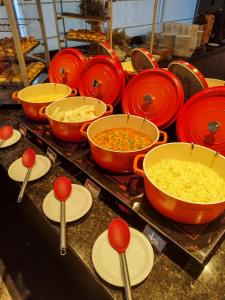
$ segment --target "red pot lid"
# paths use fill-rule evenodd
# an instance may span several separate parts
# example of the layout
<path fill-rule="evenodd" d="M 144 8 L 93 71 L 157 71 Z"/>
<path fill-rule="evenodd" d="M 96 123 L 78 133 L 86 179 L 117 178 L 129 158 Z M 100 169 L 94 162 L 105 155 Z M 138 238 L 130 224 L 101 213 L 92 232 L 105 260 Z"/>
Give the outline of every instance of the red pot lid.
<path fill-rule="evenodd" d="M 74 89 L 78 87 L 78 85 L 80 78 L 81 71 L 83 66 L 87 60 L 87 58 L 79 51 L 75 49 L 71 48 L 67 48 L 60 51 L 55 55 L 50 64 L 48 73 L 50 82 L 63 83 Z"/>
<path fill-rule="evenodd" d="M 169 64 L 168 66 L 168 70 L 173 73 L 178 77 L 181 82 L 183 86 L 185 98 L 185 100 L 187 100 L 192 96 L 198 92 L 206 88 L 208 88 L 208 86 L 207 82 L 204 77 L 198 69 L 186 61 L 178 60 L 179 61 L 174 61 Z"/>
<path fill-rule="evenodd" d="M 99 55 L 89 60 L 84 66 L 82 70 L 79 86 L 79 92 L 81 96 L 88 96 L 97 98 L 103 101 L 108 104 L 116 105 L 120 99 L 125 82 L 125 74 L 120 63 L 116 60 L 111 57 L 104 55 Z"/>
<path fill-rule="evenodd" d="M 100 43 L 99 45 L 101 53 L 101 55 L 106 55 L 110 56 L 115 59 L 119 61 L 120 61 L 115 51 L 111 48 L 110 47 L 108 44 L 109 43 Z"/>
<path fill-rule="evenodd" d="M 134 69 L 136 73 L 138 73 L 144 70 L 149 69 L 155 68 L 159 68 L 159 67 L 154 57 L 150 52 L 143 48 L 135 48 L 131 53 L 131 61 L 133 68 Z"/>
<path fill-rule="evenodd" d="M 129 114 L 138 115 L 151 121 L 161 128 L 167 128 L 176 118 L 178 112 L 184 101 L 183 89 L 181 84 L 175 75 L 168 71 L 160 69 L 152 69 L 150 70 L 146 70 L 134 76 L 129 82 L 124 90 L 122 100 L 122 108 L 124 113 Z"/>
<path fill-rule="evenodd" d="M 179 112 L 176 126 L 177 136 L 178 140 L 184 142 L 191 142 L 205 146 L 210 148 L 225 155 L 225 87 L 212 87 L 214 88 L 209 88 L 196 94 L 192 97 L 186 103 Z"/>

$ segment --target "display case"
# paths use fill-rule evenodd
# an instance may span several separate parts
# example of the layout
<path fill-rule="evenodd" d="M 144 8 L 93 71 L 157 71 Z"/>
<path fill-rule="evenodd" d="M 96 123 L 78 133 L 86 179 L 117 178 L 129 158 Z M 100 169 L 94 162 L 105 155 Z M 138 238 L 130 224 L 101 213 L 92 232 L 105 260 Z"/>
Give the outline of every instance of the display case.
<path fill-rule="evenodd" d="M 89 0 L 69 1 L 62 1 L 64 0 L 57 1 L 53 0 L 53 4 L 56 27 L 57 38 L 58 40 L 59 49 L 67 47 L 74 47 L 82 45 L 99 44 L 107 42 L 112 48 L 112 0 L 103 0 L 93 1 Z"/>
<path fill-rule="evenodd" d="M 41 2 L 40 0 L 31 3 L 34 7 L 32 10 L 32 15 L 28 15 L 23 6 L 25 2 L 20 0 L 14 1 L 8 0 L 4 0 L 0 8 L 1 12 L 0 25 L 0 58 L 1 62 L 0 69 L 0 85 L 9 87 L 14 86 L 27 86 L 35 82 L 40 82 L 46 79 L 45 72 L 44 72 L 50 61 L 49 56 L 42 11 Z M 37 37 L 35 30 L 38 27 L 40 33 Z M 26 5 L 30 3 L 26 1 Z"/>

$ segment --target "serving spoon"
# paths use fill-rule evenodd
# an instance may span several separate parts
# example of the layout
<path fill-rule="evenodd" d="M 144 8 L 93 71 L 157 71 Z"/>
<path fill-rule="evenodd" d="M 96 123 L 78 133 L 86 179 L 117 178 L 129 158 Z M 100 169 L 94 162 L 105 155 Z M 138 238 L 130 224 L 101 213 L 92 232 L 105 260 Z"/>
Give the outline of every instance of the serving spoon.
<path fill-rule="evenodd" d="M 0 146 L 2 146 L 6 140 L 7 140 L 12 137 L 13 134 L 13 130 L 12 126 L 8 125 L 6 125 L 7 126 L 3 126 L 1 129 L 0 127 Z"/>
<path fill-rule="evenodd" d="M 61 255 L 65 255 L 66 253 L 66 229 L 65 210 L 65 202 L 71 194 L 72 188 L 71 180 L 68 177 L 64 176 L 60 176 L 55 180 L 54 185 L 54 194 L 57 199 L 61 202 L 60 211 L 60 251 Z"/>
<path fill-rule="evenodd" d="M 26 186 L 30 176 L 32 168 L 35 162 L 36 158 L 36 153 L 33 149 L 29 148 L 25 150 L 22 156 L 22 162 L 23 166 L 27 168 L 27 172 L 21 188 L 17 201 L 19 203 L 21 202 L 25 191 Z"/>
<path fill-rule="evenodd" d="M 132 300 L 132 294 L 131 290 L 130 279 L 128 269 L 125 252 L 129 244 L 130 240 L 130 232 L 128 224 L 121 218 L 118 217 L 111 222 L 108 227 L 108 238 L 111 246 L 119 253 L 120 263 L 122 278 L 125 290 L 126 298 L 126 299 L 131 300 Z"/>

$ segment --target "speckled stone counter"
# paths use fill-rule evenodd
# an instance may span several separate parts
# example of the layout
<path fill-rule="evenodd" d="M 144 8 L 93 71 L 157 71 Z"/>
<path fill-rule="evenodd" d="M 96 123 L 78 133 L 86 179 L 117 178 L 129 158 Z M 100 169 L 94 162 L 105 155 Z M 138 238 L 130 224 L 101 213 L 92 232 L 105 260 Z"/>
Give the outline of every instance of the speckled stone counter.
<path fill-rule="evenodd" d="M 152 270 L 146 280 L 137 286 L 132 288 L 133 292 L 133 298 L 142 300 L 153 299 L 212 299 L 214 300 L 225 299 L 225 274 L 224 270 L 225 258 L 225 240 L 218 246 L 214 255 L 205 266 L 201 266 L 195 262 L 172 245 L 168 244 L 164 253 L 157 257 Z M 93 246 L 95 241 L 100 234 L 107 229 L 109 222 L 118 215 L 100 199 L 93 199 L 93 204 L 91 209 L 88 214 L 78 221 L 72 223 L 67 226 L 68 254 L 70 262 L 74 260 L 86 273 L 82 273 L 77 274 L 75 269 L 71 270 L 74 272 L 74 280 L 79 277 L 82 277 L 82 281 L 85 287 L 85 276 L 87 275 L 89 294 L 89 299 L 124 299 L 124 297 L 122 289 L 114 287 L 108 284 L 98 276 L 93 267 L 91 256 Z M 58 176 L 63 175 L 69 176 L 74 184 L 77 182 L 76 178 L 77 170 L 67 165 L 65 168 L 63 164 L 53 165 L 47 175 L 35 181 L 28 184 L 26 191 L 26 196 L 20 206 L 24 210 L 28 217 L 31 216 L 30 221 L 36 222 L 36 226 L 39 227 L 45 238 L 53 241 L 54 246 L 52 251 L 59 252 L 59 226 L 46 218 L 42 209 L 42 203 L 45 196 L 52 188 L 52 183 Z M 23 137 L 17 144 L 5 149 L 0 149 L 0 164 L 6 170 L 13 161 L 20 157 L 26 147 L 31 146 L 39 153 L 44 154 L 40 148 L 35 145 L 27 138 Z M 16 111 L 12 110 L 0 109 L 0 126 L 11 123 L 12 125 L 17 126 L 15 118 Z M 20 184 L 12 181 L 12 187 L 19 190 Z M 64 259 L 59 254 L 59 259 Z M 91 286 L 91 282 L 96 283 Z M 11 199 L 13 202 L 17 199 Z M 84 299 L 88 299 L 84 295 Z"/>

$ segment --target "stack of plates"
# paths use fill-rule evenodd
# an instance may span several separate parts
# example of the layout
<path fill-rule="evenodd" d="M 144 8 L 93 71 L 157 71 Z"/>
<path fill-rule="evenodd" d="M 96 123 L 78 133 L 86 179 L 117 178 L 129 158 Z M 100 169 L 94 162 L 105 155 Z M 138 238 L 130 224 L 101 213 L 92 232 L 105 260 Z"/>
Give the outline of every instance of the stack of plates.
<path fill-rule="evenodd" d="M 190 35 L 191 35 L 190 50 L 193 52 L 197 46 L 198 39 L 198 35 L 199 25 L 195 24 L 191 25 L 189 25 L 188 28 L 187 34 Z"/>
<path fill-rule="evenodd" d="M 177 56 L 186 57 L 190 57 L 191 55 L 190 49 L 191 37 L 190 35 L 177 35 L 175 41 L 174 53 L 173 54 Z"/>
<path fill-rule="evenodd" d="M 205 31 L 199 30 L 197 33 L 198 38 L 197 41 L 197 47 L 200 47 L 202 43 L 202 39 L 203 33 Z"/>
<path fill-rule="evenodd" d="M 163 33 L 161 34 L 160 47 L 164 48 L 173 49 L 174 47 L 176 34 L 174 33 Z"/>

